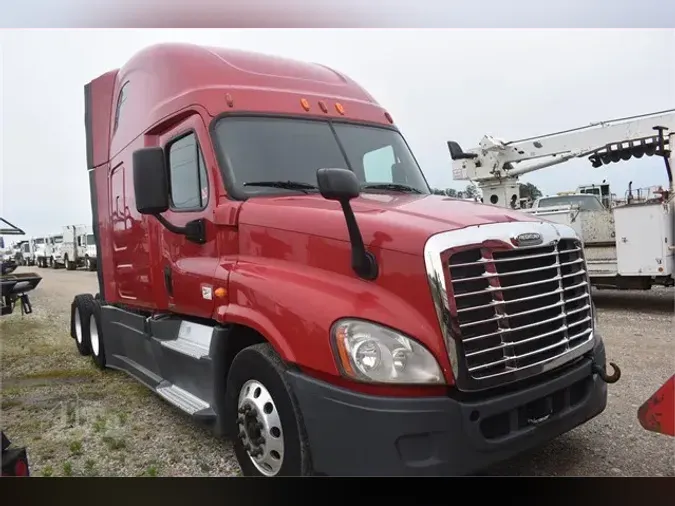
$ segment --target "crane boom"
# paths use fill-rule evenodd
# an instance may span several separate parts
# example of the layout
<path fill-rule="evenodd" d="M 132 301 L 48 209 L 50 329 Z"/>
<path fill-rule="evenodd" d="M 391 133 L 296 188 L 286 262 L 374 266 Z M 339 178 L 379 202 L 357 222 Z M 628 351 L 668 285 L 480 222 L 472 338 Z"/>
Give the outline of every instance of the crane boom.
<path fill-rule="evenodd" d="M 512 206 L 517 202 L 518 188 L 518 176 L 576 158 L 588 157 L 594 167 L 646 156 L 664 156 L 672 191 L 672 175 L 668 161 L 671 146 L 675 143 L 675 108 L 654 113 L 593 123 L 586 126 L 540 136 L 511 141 L 506 141 L 487 135 L 480 142 L 478 147 L 464 152 L 457 142 L 449 141 L 448 145 L 453 163 L 453 179 L 458 180 L 470 180 L 477 183 L 491 203 L 505 205 L 510 202 Z"/>

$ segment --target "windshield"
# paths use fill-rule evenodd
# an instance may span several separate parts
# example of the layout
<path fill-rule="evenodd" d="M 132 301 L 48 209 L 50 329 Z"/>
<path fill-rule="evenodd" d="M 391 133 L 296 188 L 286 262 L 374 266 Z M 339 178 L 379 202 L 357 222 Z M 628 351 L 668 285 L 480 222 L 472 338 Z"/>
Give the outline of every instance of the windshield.
<path fill-rule="evenodd" d="M 52 240 L 54 244 L 58 244 L 63 242 L 63 237 L 61 236 L 54 236 Z"/>
<path fill-rule="evenodd" d="M 316 173 L 319 168 L 345 168 L 353 170 L 361 183 L 380 183 L 410 186 L 415 193 L 430 193 L 429 188 L 419 168 L 401 135 L 396 131 L 384 128 L 312 120 L 275 118 L 233 117 L 221 119 L 215 128 L 216 140 L 230 175 L 238 192 L 245 192 L 248 196 L 284 192 L 294 192 L 298 189 L 284 189 L 259 186 L 245 186 L 245 183 L 277 181 L 302 183 L 313 186 L 317 184 Z M 364 188 L 364 191 L 383 191 L 374 189 Z"/>
<path fill-rule="evenodd" d="M 87 245 L 93 245 L 95 244 L 94 235 L 92 234 L 88 234 L 86 238 L 86 241 Z"/>
<path fill-rule="evenodd" d="M 593 195 L 589 194 L 587 195 L 573 195 L 542 198 L 539 202 L 538 207 L 547 207 L 570 206 L 578 206 L 580 210 L 587 210 L 591 211 L 604 209 L 604 207 L 598 198 Z"/>
<path fill-rule="evenodd" d="M 44 238 L 38 238 L 34 240 L 34 244 L 39 245 L 44 244 Z"/>

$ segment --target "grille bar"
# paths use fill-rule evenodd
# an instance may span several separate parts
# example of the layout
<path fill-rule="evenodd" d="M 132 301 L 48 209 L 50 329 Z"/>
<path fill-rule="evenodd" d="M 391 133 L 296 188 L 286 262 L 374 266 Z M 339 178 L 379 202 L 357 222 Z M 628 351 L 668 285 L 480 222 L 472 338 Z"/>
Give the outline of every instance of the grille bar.
<path fill-rule="evenodd" d="M 558 254 L 555 252 L 550 252 L 546 253 L 543 253 L 531 255 L 525 255 L 521 257 L 517 257 L 500 259 L 492 259 L 492 260 L 484 258 L 480 260 L 473 262 L 464 263 L 456 264 L 451 265 L 452 268 L 469 267 L 483 264 L 488 262 L 491 263 L 499 263 L 516 261 L 526 259 L 530 260 L 532 259 L 556 256 Z M 566 253 L 570 253 L 581 252 L 581 248 L 575 248 L 567 250 L 559 252 L 562 254 Z"/>
<path fill-rule="evenodd" d="M 563 356 L 567 354 L 571 349 L 567 349 L 559 354 L 532 364 L 532 366 L 537 365 L 543 364 L 549 361 Z M 561 342 L 547 346 L 546 348 L 543 348 L 532 353 L 532 355 L 557 348 L 560 348 L 564 343 L 562 340 Z M 588 329 L 578 335 L 577 337 L 583 337 L 591 334 L 592 330 Z M 502 364 L 507 361 L 505 359 L 498 362 L 493 362 L 490 366 Z M 577 348 L 584 343 L 581 343 L 577 345 L 574 347 Z M 491 376 L 497 376 L 495 373 Z"/>
<path fill-rule="evenodd" d="M 544 271 L 571 265 L 582 263 L 584 259 L 577 259 L 572 262 L 562 263 L 558 263 L 543 267 L 528 269 L 501 274 L 495 273 L 487 273 L 483 275 L 470 278 L 465 278 L 457 280 L 457 282 L 472 281 L 493 278 L 502 278 L 505 276 L 522 275 L 540 271 Z M 458 297 L 463 297 L 479 293 L 477 292 L 471 292 L 469 293 L 462 293 L 455 295 Z M 551 281 L 551 279 L 540 281 L 541 282 Z M 532 282 L 527 284 L 533 284 Z M 573 274 L 577 275 L 578 273 Z"/>
<path fill-rule="evenodd" d="M 450 323 L 458 345 L 457 354 L 470 378 L 478 380 L 503 376 L 511 375 L 516 371 L 559 360 L 593 338 L 593 325 L 590 294 L 583 250 L 578 240 L 563 238 L 541 246 L 498 250 L 485 247 L 470 248 L 451 254 L 446 268 L 449 280 L 448 297 L 456 303 L 450 311 Z"/>

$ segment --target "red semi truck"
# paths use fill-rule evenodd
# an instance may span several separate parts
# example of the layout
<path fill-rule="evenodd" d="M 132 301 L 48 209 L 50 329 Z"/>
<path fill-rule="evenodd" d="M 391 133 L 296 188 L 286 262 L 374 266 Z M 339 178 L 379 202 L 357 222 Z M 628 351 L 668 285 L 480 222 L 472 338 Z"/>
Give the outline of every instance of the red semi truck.
<path fill-rule="evenodd" d="M 604 411 L 607 394 L 604 344 L 597 330 L 582 248 L 574 230 L 507 209 L 433 195 L 414 157 L 388 112 L 352 79 L 327 67 L 239 51 L 166 43 L 142 50 L 121 68 L 102 75 L 85 86 L 87 158 L 95 239 L 101 256 L 97 268 L 99 293 L 76 295 L 71 307 L 72 334 L 82 355 L 91 355 L 98 366 L 123 370 L 174 405 L 231 439 L 244 475 L 467 475 L 561 435 Z"/>

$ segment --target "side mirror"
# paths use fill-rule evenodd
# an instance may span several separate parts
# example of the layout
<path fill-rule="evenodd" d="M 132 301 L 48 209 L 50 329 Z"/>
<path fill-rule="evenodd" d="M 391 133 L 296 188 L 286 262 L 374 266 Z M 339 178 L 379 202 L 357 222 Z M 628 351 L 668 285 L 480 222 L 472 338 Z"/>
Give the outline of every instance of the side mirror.
<path fill-rule="evenodd" d="M 149 147 L 136 150 L 132 157 L 133 165 L 133 177 L 136 207 L 139 213 L 143 214 L 156 215 L 169 209 L 168 180 L 163 149 L 159 147 Z"/>
<path fill-rule="evenodd" d="M 358 276 L 369 281 L 377 278 L 379 269 L 374 255 L 365 248 L 364 241 L 349 201 L 360 196 L 360 184 L 355 174 L 351 170 L 336 168 L 324 168 L 317 171 L 317 183 L 320 192 L 324 199 L 338 201 L 341 205 L 345 217 L 351 245 L 352 268 Z"/>
<path fill-rule="evenodd" d="M 328 200 L 347 201 L 357 198 L 360 194 L 360 184 L 355 174 L 351 171 L 347 169 L 335 168 L 324 168 L 317 171 L 317 181 L 319 190 L 322 196 Z"/>

